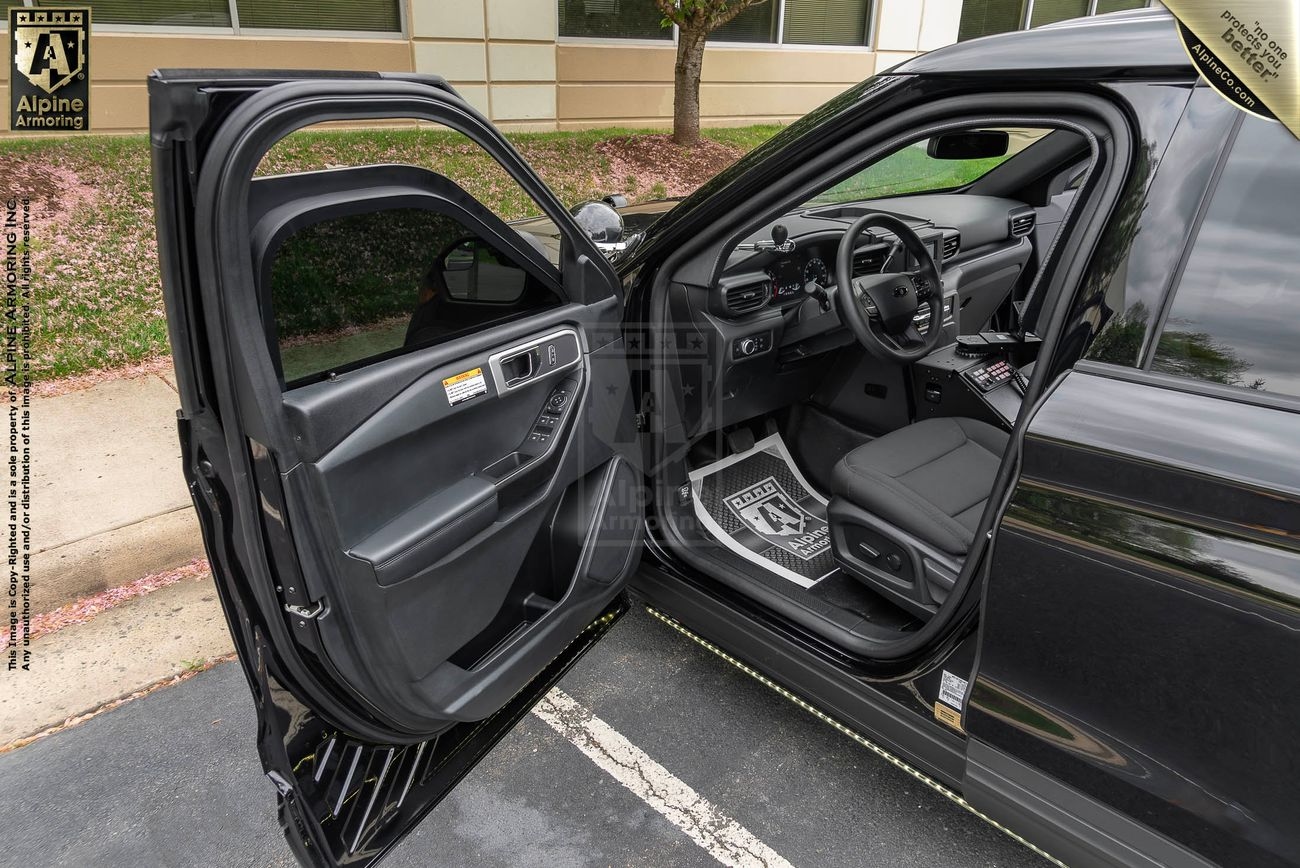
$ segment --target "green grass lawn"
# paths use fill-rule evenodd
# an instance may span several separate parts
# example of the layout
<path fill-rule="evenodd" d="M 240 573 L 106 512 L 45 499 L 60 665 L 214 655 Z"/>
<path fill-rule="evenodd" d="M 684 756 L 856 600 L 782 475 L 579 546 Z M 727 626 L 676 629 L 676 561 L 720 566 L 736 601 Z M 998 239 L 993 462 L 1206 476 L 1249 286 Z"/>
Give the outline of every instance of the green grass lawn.
<path fill-rule="evenodd" d="M 145 137 L 88 137 L 0 141 L 0 185 L 31 197 L 33 218 L 34 312 L 33 368 L 35 379 L 46 380 L 144 361 L 168 353 L 165 318 L 157 270 L 148 142 Z M 570 204 L 620 191 L 635 201 L 689 193 L 739 156 L 770 138 L 781 127 L 769 125 L 707 130 L 703 145 L 685 154 L 662 135 L 618 128 L 576 132 L 508 134 L 508 138 L 563 202 Z M 497 164 L 475 147 L 443 130 L 394 129 L 302 131 L 277 144 L 263 160 L 260 175 L 381 162 L 409 163 L 450 176 L 506 220 L 530 215 L 537 209 Z M 934 165 L 921 150 L 909 147 L 829 190 L 815 201 L 828 202 L 904 193 L 918 189 L 961 184 L 987 171 L 997 160 Z M 299 335 L 357 320 L 356 311 L 330 311 L 308 289 L 291 302 L 302 307 L 303 315 L 289 331 Z M 376 298 L 368 320 L 388 322 L 393 307 Z"/>
<path fill-rule="evenodd" d="M 144 137 L 87 136 L 62 139 L 0 140 L 0 178 L 3 187 L 31 197 L 33 221 L 34 310 L 33 371 L 36 379 L 45 380 L 144 361 L 168 353 L 165 318 L 157 270 L 148 140 Z M 620 191 L 637 200 L 689 193 L 714 173 L 781 129 L 776 125 L 705 131 L 706 143 L 691 153 L 681 154 L 661 136 L 625 129 L 507 135 L 522 155 L 566 205 Z M 505 219 L 527 216 L 536 210 L 487 155 L 452 140 L 446 131 L 396 129 L 301 131 L 278 144 L 265 158 L 261 173 L 286 172 L 374 162 L 402 162 L 426 167 L 460 180 L 469 192 Z"/>

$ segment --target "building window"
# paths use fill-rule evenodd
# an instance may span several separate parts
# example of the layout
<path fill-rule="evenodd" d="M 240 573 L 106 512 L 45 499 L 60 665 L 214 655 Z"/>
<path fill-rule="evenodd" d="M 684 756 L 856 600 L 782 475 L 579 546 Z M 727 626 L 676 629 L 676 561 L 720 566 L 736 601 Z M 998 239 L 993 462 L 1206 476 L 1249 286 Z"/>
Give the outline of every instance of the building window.
<path fill-rule="evenodd" d="M 860 0 L 785 0 L 784 9 L 783 42 L 788 44 L 811 45 L 867 45 L 871 15 L 871 3 Z"/>
<path fill-rule="evenodd" d="M 1281 124 L 1246 117 L 1223 169 L 1185 264 L 1150 365 L 1154 371 L 1250 389 L 1300 396 L 1300 355 L 1296 351 L 1296 324 L 1300 317 L 1300 227 L 1295 219 L 1295 191 L 1300 188 L 1300 144 Z"/>
<path fill-rule="evenodd" d="M 286 0 L 96 0 L 91 4 L 94 24 L 172 28 L 209 27 L 239 30 L 254 29 L 273 29 L 400 33 L 402 29 L 399 0 L 311 0 L 293 3 Z M 28 4 L 42 7 L 85 6 L 84 0 L 34 0 Z"/>
<path fill-rule="evenodd" d="M 775 0 L 769 0 L 747 8 L 730 21 L 715 30 L 708 37 L 710 41 L 776 44 L 779 38 L 778 23 L 781 4 Z"/>
<path fill-rule="evenodd" d="M 959 24 L 958 41 L 1004 32 L 1040 26 L 1079 17 L 1143 8 L 1150 5 L 1150 0 L 964 0 Z"/>
<path fill-rule="evenodd" d="M 662 15 L 651 0 L 559 0 L 559 35 L 566 37 L 651 39 L 672 40 L 672 27 L 661 27 Z"/>
<path fill-rule="evenodd" d="M 402 29 L 397 0 L 309 0 L 305 2 L 286 2 L 282 0 L 236 0 L 240 28 L 295 29 L 350 31 L 398 32 Z"/>
<path fill-rule="evenodd" d="M 867 46 L 874 0 L 767 0 L 746 9 L 708 36 L 711 42 L 816 46 Z M 661 17 L 650 0 L 559 0 L 559 35 L 564 37 L 625 38 L 672 40 L 673 29 L 660 27 Z"/>

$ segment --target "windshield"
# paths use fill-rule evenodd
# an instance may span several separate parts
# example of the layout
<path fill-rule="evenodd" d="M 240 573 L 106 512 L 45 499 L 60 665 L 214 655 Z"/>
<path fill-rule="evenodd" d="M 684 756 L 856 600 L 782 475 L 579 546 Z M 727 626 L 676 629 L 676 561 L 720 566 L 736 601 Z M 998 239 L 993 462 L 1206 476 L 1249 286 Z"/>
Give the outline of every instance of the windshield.
<path fill-rule="evenodd" d="M 1003 156 L 975 159 L 939 159 L 927 155 L 928 139 L 916 142 L 893 152 L 809 200 L 805 207 L 845 203 L 884 197 L 947 190 L 971 183 L 1002 163 L 1034 144 L 1051 130 L 1042 128 L 1002 128 L 1008 135 L 1008 150 Z"/>

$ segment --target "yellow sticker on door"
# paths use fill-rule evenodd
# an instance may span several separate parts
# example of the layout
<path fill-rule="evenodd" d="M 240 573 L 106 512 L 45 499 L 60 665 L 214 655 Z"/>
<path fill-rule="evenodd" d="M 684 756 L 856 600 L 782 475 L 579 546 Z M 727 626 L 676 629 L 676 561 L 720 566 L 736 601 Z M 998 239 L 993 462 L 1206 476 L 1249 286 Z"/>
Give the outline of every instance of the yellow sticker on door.
<path fill-rule="evenodd" d="M 482 368 L 475 368 L 441 380 L 449 403 L 453 406 L 481 395 L 486 394 L 487 390 L 486 382 Z"/>

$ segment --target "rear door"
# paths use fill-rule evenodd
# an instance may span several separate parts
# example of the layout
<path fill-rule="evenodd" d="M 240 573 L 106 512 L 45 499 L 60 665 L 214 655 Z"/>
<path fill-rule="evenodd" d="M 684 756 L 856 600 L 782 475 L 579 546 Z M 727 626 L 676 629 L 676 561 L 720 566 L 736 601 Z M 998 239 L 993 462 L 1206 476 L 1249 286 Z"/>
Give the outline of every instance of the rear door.
<path fill-rule="evenodd" d="M 1021 474 L 998 534 L 987 583 L 978 674 L 967 717 L 970 736 L 967 798 L 1071 864 L 1293 866 L 1300 857 L 1300 791 L 1296 786 L 1296 721 L 1300 711 L 1300 358 L 1295 349 L 1300 310 L 1300 231 L 1295 220 L 1295 194 L 1300 188 L 1300 143 L 1281 125 L 1239 115 L 1213 95 L 1192 103 L 1183 153 L 1176 140 L 1156 178 L 1136 242 L 1111 281 L 1097 281 L 1089 317 L 1104 324 L 1085 360 L 1058 382 L 1029 424 L 1023 445 Z M 1056 837 L 1053 829 L 1069 829 L 1090 845 Z M 1224 129 L 1209 119 L 1215 112 L 1234 116 Z"/>
<path fill-rule="evenodd" d="M 400 839 L 624 611 L 623 583 L 638 562 L 642 519 L 639 477 L 628 462 L 633 441 L 619 281 L 614 270 L 505 139 L 437 77 L 175 71 L 150 76 L 155 206 L 169 328 L 182 402 L 179 421 L 186 471 L 223 605 L 259 711 L 261 761 L 279 791 L 281 823 L 299 859 L 313 865 L 368 865 Z M 510 226 L 510 210 L 542 212 L 556 228 L 540 236 Z M 404 124 L 360 136 L 337 126 L 392 123 Z"/>

